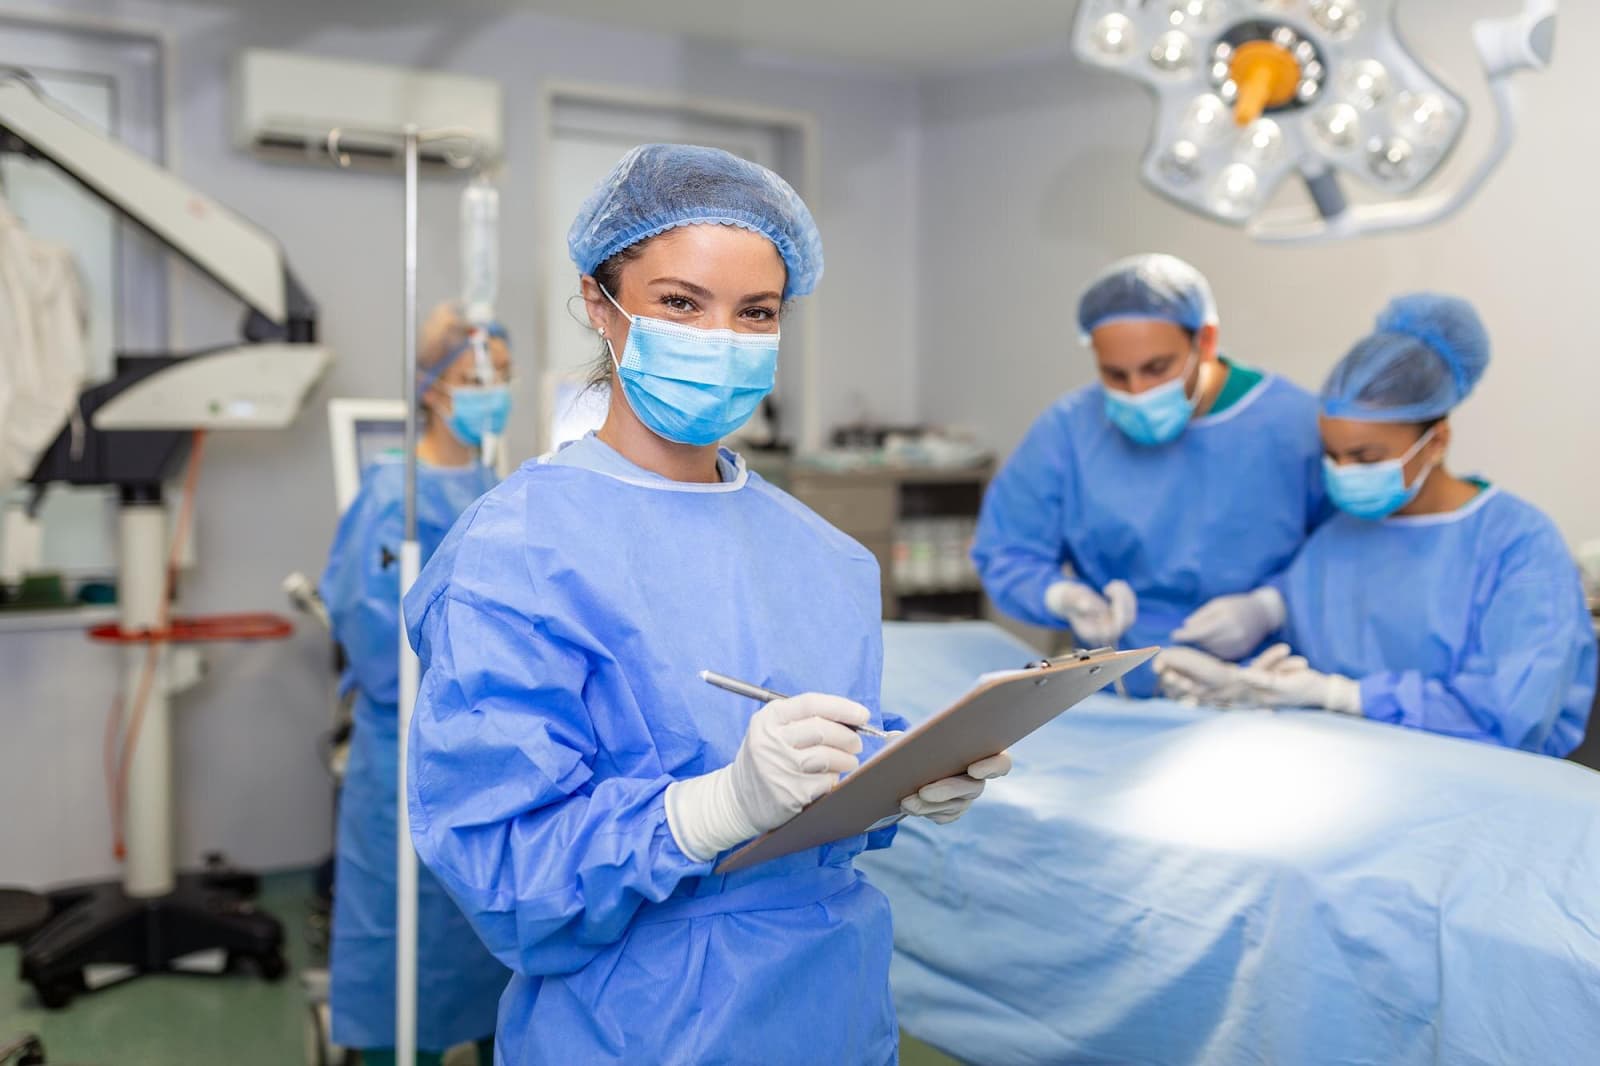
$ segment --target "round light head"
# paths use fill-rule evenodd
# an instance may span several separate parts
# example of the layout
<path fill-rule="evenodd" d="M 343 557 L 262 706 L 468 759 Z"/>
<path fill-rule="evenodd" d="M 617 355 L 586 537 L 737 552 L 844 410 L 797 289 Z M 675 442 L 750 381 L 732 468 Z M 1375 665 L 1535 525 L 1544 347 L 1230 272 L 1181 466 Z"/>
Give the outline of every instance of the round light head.
<path fill-rule="evenodd" d="M 1403 92 L 1396 98 L 1392 112 L 1392 120 L 1399 135 L 1418 143 L 1433 145 L 1443 140 L 1450 131 L 1450 117 L 1443 97 L 1431 92 L 1419 93 Z"/>
<path fill-rule="evenodd" d="M 1385 67 L 1376 60 L 1368 59 L 1356 62 L 1344 69 L 1340 77 L 1340 91 L 1356 106 L 1364 110 L 1377 106 L 1387 98 L 1390 88 L 1390 77 Z"/>
<path fill-rule="evenodd" d="M 1183 71 L 1189 67 L 1193 53 L 1192 43 L 1187 34 L 1177 30 L 1173 30 L 1160 35 L 1151 51 L 1150 60 L 1153 66 L 1162 71 L 1172 73 Z"/>
<path fill-rule="evenodd" d="M 1356 108 L 1346 103 L 1337 103 L 1324 108 L 1315 115 L 1312 122 L 1313 130 L 1319 142 L 1335 152 L 1345 152 L 1355 147 L 1359 141 L 1361 130 L 1361 117 Z"/>
<path fill-rule="evenodd" d="M 1240 220 L 1248 217 L 1256 210 L 1259 200 L 1259 182 L 1256 172 L 1250 167 L 1241 163 L 1233 163 L 1224 168 L 1215 178 L 1210 191 L 1210 204 L 1215 213 L 1231 219 Z"/>
<path fill-rule="evenodd" d="M 1391 182 L 1406 180 L 1411 176 L 1415 153 L 1412 145 L 1401 137 L 1391 137 L 1386 139 L 1377 139 L 1369 146 L 1368 155 L 1369 166 L 1374 176 L 1383 181 Z"/>
<path fill-rule="evenodd" d="M 1231 115 L 1228 108 L 1220 97 L 1212 94 L 1205 94 L 1192 101 L 1187 110 L 1182 125 L 1182 130 L 1186 138 L 1198 144 L 1212 143 L 1225 134 L 1231 125 Z"/>
<path fill-rule="evenodd" d="M 1311 0 L 1312 17 L 1317 26 L 1336 39 L 1342 40 L 1353 36 L 1361 27 L 1363 20 L 1363 13 L 1358 0 Z"/>
<path fill-rule="evenodd" d="M 1197 145 L 1190 141 L 1181 140 L 1174 143 L 1161 158 L 1158 165 L 1163 176 L 1175 185 L 1190 185 L 1201 175 L 1200 151 Z"/>
<path fill-rule="evenodd" d="M 1187 26 L 1208 27 L 1216 25 L 1222 19 L 1226 6 L 1225 0 L 1177 0 L 1171 4 L 1169 22 L 1174 26 Z"/>
<path fill-rule="evenodd" d="M 1127 16 L 1114 12 L 1104 16 L 1095 24 L 1090 36 L 1091 44 L 1100 55 L 1108 59 L 1121 59 L 1130 54 L 1136 43 L 1136 32 L 1132 22 Z"/>
<path fill-rule="evenodd" d="M 1278 123 L 1269 118 L 1261 118 L 1240 133 L 1237 152 L 1240 159 L 1257 168 L 1263 168 L 1274 162 L 1282 151 L 1284 136 Z"/>

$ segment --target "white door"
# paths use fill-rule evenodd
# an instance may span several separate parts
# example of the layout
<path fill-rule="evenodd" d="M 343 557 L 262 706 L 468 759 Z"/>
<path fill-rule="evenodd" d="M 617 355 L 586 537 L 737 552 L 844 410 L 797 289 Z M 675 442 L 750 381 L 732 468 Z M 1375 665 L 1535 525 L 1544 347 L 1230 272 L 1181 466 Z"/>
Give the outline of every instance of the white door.
<path fill-rule="evenodd" d="M 642 143 L 688 143 L 720 148 L 782 173 L 784 132 L 773 126 L 720 121 L 657 109 L 580 103 L 558 97 L 552 110 L 548 194 L 546 200 L 544 265 L 546 317 L 539 405 L 543 446 L 548 449 L 600 426 L 607 402 L 604 394 L 584 391 L 588 372 L 604 351 L 588 323 L 579 298 L 578 273 L 567 251 L 567 232 L 574 217 L 594 188 L 628 150 Z"/>

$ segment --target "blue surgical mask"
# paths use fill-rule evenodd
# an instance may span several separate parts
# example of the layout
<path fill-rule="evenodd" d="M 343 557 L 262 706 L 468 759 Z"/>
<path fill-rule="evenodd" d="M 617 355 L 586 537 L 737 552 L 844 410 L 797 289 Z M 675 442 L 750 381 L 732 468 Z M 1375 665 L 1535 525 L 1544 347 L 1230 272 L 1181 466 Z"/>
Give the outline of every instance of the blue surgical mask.
<path fill-rule="evenodd" d="M 1324 457 L 1324 469 L 1328 495 L 1340 509 L 1358 518 L 1376 520 L 1387 518 L 1414 500 L 1432 468 L 1432 464 L 1421 472 L 1413 484 L 1408 486 L 1405 480 L 1404 467 L 1432 437 L 1434 432 L 1431 428 L 1401 458 L 1372 463 L 1338 465 L 1330 458 Z"/>
<path fill-rule="evenodd" d="M 1105 387 L 1105 410 L 1110 421 L 1135 443 L 1147 446 L 1165 445 L 1180 436 L 1192 418 L 1196 402 L 1187 395 L 1187 379 L 1195 360 L 1192 356 L 1181 375 L 1173 380 L 1136 395 Z"/>
<path fill-rule="evenodd" d="M 631 319 L 628 337 L 620 360 L 607 339 L 626 400 L 641 422 L 660 437 L 678 443 L 699 446 L 713 444 L 742 427 L 775 386 L 780 335 L 740 333 L 727 329 L 703 330 L 649 317 L 630 314 L 602 288 L 609 301 Z"/>
<path fill-rule="evenodd" d="M 450 389 L 452 408 L 448 422 L 450 430 L 463 443 L 473 447 L 481 447 L 485 436 L 502 435 L 507 425 L 511 402 L 510 388 L 506 385 L 488 386 L 457 386 Z"/>

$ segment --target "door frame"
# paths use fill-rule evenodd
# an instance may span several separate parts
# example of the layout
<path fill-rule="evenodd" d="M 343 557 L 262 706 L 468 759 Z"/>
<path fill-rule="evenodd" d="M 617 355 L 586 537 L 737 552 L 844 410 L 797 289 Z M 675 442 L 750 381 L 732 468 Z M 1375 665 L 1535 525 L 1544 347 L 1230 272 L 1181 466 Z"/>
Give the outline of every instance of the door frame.
<path fill-rule="evenodd" d="M 548 233 L 549 198 L 554 184 L 550 165 L 557 107 L 564 104 L 603 106 L 768 127 L 784 136 L 798 154 L 796 174 L 790 179 L 796 191 L 819 220 L 823 213 L 820 201 L 819 123 L 815 115 L 806 111 L 775 108 L 710 97 L 553 78 L 540 83 L 535 150 L 536 186 L 539 190 L 534 235 L 537 247 L 543 248 L 548 240 L 564 240 L 565 233 Z M 820 409 L 820 319 L 816 294 L 801 301 L 795 311 L 800 317 L 802 342 L 797 353 L 785 348 L 784 357 L 800 359 L 800 430 L 796 444 L 803 450 L 816 450 L 823 442 L 822 413 Z M 545 256 L 540 255 L 535 277 L 537 322 L 546 323 L 558 309 L 549 306 L 547 296 L 552 279 L 546 276 Z M 546 366 L 541 353 L 535 357 L 541 379 Z"/>

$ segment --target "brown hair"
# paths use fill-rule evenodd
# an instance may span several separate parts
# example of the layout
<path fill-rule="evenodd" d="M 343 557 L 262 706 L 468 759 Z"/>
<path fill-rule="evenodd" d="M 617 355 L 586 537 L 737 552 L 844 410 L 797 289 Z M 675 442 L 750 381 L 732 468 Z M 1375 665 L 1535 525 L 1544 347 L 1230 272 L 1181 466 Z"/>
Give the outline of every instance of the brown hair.
<path fill-rule="evenodd" d="M 592 275 L 598 284 L 617 301 L 621 303 L 621 273 L 624 266 L 642 255 L 644 248 L 654 238 L 649 238 L 618 251 L 594 269 Z M 587 389 L 609 388 L 613 371 L 613 361 L 607 341 L 602 337 L 597 361 L 591 366 L 587 380 Z"/>

